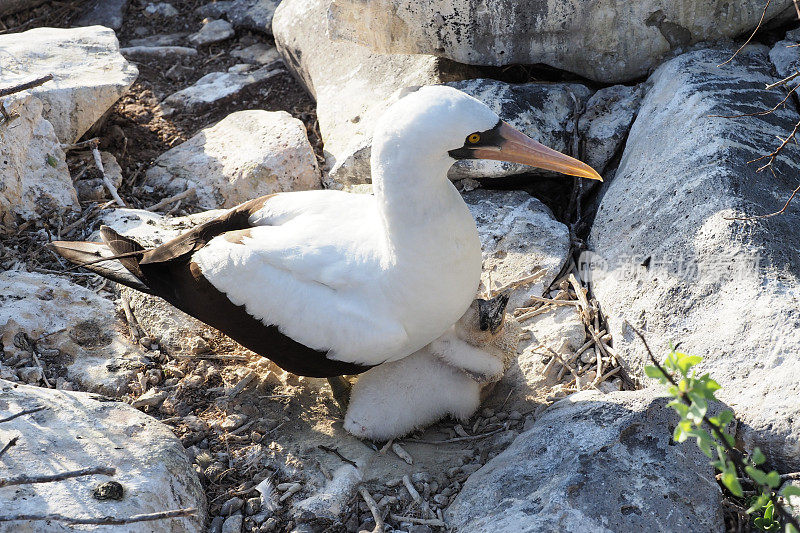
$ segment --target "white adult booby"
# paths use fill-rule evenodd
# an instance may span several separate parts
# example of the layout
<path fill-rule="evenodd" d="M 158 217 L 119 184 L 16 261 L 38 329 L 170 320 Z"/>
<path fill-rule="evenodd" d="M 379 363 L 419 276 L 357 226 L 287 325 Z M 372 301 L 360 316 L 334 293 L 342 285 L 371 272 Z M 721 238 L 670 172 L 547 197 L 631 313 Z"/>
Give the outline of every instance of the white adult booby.
<path fill-rule="evenodd" d="M 295 374 L 318 377 L 360 373 L 374 365 L 403 358 L 433 341 L 460 318 L 473 300 L 481 275 L 481 251 L 475 222 L 455 187 L 447 178 L 447 170 L 457 159 L 480 158 L 516 162 L 592 179 L 602 179 L 590 166 L 539 144 L 511 127 L 481 102 L 453 88 L 432 85 L 411 93 L 391 106 L 376 125 L 372 146 L 371 167 L 374 196 L 326 190 L 280 193 L 251 200 L 161 246 L 150 250 L 106 227 L 100 230 L 104 243 L 54 242 L 51 246 L 64 257 L 124 285 L 160 297 L 185 312 L 229 335 L 241 344 Z M 116 256 L 113 260 L 97 261 L 99 257 Z"/>
<path fill-rule="evenodd" d="M 401 437 L 415 430 L 431 424 L 449 415 L 461 421 L 468 419 L 477 409 L 490 386 L 501 379 L 516 354 L 521 328 L 514 319 L 504 322 L 503 317 L 508 297 L 502 296 L 492 300 L 475 300 L 459 321 L 435 341 L 409 356 L 402 359 L 377 366 L 360 375 L 352 390 L 344 421 L 344 428 L 357 437 L 380 441 Z"/>

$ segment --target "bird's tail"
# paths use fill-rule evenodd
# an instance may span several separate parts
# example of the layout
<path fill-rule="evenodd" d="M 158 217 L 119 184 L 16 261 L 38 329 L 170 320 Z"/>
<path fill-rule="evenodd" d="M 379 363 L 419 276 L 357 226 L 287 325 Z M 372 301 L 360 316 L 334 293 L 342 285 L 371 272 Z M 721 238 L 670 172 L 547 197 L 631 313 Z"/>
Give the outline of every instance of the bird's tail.
<path fill-rule="evenodd" d="M 52 250 L 77 266 L 86 268 L 108 279 L 145 293 L 154 294 L 146 282 L 139 265 L 140 258 L 147 250 L 134 240 L 119 234 L 108 226 L 104 226 L 99 230 L 103 243 L 80 241 L 53 241 L 47 246 Z"/>

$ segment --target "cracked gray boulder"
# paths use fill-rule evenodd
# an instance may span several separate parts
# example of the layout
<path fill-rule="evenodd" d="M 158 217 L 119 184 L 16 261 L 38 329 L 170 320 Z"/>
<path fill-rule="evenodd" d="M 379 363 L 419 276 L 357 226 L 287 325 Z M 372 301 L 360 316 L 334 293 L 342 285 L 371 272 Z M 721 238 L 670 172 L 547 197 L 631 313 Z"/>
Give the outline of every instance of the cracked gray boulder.
<path fill-rule="evenodd" d="M 462 67 L 429 55 L 382 55 L 351 43 L 334 42 L 328 37 L 326 27 L 326 0 L 284 0 L 276 10 L 272 27 L 276 45 L 286 64 L 293 74 L 316 100 L 320 131 L 323 140 L 330 186 L 339 188 L 347 184 L 367 183 L 369 179 L 369 155 L 373 124 L 393 101 L 399 89 L 463 79 L 466 73 Z"/>
<path fill-rule="evenodd" d="M 606 314 L 617 351 L 630 372 L 641 376 L 647 358 L 640 342 L 626 322 L 643 331 L 657 357 L 665 357 L 669 342 L 680 342 L 682 351 L 704 357 L 699 372 L 709 372 L 723 386 L 717 397 L 731 406 L 740 420 L 738 435 L 749 449 L 757 445 L 768 454 L 771 466 L 785 472 L 800 469 L 800 231 L 800 205 L 795 200 L 782 215 L 760 220 L 743 221 L 730 218 L 766 214 L 780 210 L 797 184 L 800 167 L 800 148 L 789 142 L 771 169 L 758 170 L 767 160 L 747 163 L 773 151 L 792 130 L 800 115 L 792 100 L 769 115 L 734 118 L 716 117 L 761 112 L 779 104 L 785 94 L 778 90 L 765 90 L 765 85 L 776 81 L 764 46 L 746 48 L 731 63 L 720 65 L 734 53 L 730 48 L 706 49 L 684 54 L 665 63 L 649 78 L 650 87 L 630 132 L 617 173 L 605 189 L 588 241 L 595 254 L 590 274 L 594 292 Z"/>
<path fill-rule="evenodd" d="M 725 530 L 721 509 L 721 494 L 707 457 L 691 442 L 674 446 L 671 429 L 679 418 L 666 404 L 668 400 L 657 396 L 649 390 L 618 392 L 605 395 L 597 391 L 579 392 L 553 405 L 504 451 L 468 478 L 461 492 L 447 510 L 448 522 L 458 533 L 543 532 L 588 531 L 607 533 L 623 531 L 676 531 L 721 532 Z"/>
<path fill-rule="evenodd" d="M 519 1 L 503 0 L 488 3 L 475 0 L 437 0 L 426 2 L 410 0 L 332 0 L 329 26 L 332 37 L 362 44 L 377 52 L 433 54 L 467 64 L 480 65 L 545 64 L 603 82 L 628 81 L 647 74 L 668 52 L 696 42 L 734 37 L 753 29 L 760 19 L 764 6 L 764 0 L 748 0 L 732 3 L 728 0 L 648 0 L 632 2 L 602 0 L 590 2 L 530 0 Z M 795 16 L 791 0 L 771 1 L 766 14 L 766 21 L 785 15 Z"/>
<path fill-rule="evenodd" d="M 10 87 L 52 74 L 54 79 L 31 90 L 44 103 L 43 116 L 53 124 L 56 135 L 63 144 L 77 141 L 127 90 L 134 83 L 139 71 L 120 54 L 118 41 L 113 30 L 100 26 L 70 29 L 48 28 L 37 28 L 25 32 L 0 36 L 0 55 L 3 59 L 0 74 L 0 84 L 4 87 Z"/>
<path fill-rule="evenodd" d="M 186 508 L 197 508 L 197 514 L 193 516 L 135 523 L 109 528 L 101 526 L 93 530 L 111 529 L 127 533 L 188 533 L 202 530 L 207 499 L 181 443 L 167 426 L 121 402 L 104 401 L 88 393 L 68 392 L 16 384 L 0 379 L 0 419 L 38 406 L 46 409 L 19 417 L 0 425 L 0 443 L 6 444 L 12 437 L 19 437 L 17 443 L 4 454 L 0 469 L 0 478 L 38 474 L 42 475 L 93 467 L 111 467 L 116 469 L 114 476 L 102 475 L 84 476 L 57 482 L 0 487 L 3 515 L 56 513 L 75 518 L 129 517 L 134 515 Z M 75 531 L 74 527 L 67 526 L 55 521 L 23 521 L 4 522 L 0 531 L 42 533 Z M 92 495 L 97 486 L 108 481 L 115 481 L 122 485 L 121 499 L 100 500 Z"/>

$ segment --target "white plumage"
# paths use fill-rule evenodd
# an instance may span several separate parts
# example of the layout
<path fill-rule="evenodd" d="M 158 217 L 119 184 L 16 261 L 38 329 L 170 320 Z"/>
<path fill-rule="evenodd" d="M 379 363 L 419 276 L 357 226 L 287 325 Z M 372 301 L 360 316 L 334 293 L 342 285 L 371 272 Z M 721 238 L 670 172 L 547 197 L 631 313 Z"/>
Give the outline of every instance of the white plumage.
<path fill-rule="evenodd" d="M 327 190 L 276 194 L 251 219 L 250 237 L 237 244 L 218 236 L 192 256 L 206 278 L 235 304 L 245 305 L 248 312 L 266 324 L 278 325 L 282 333 L 311 348 L 328 351 L 328 358 L 357 363 L 376 364 L 403 358 L 434 340 L 460 317 L 474 296 L 480 279 L 481 251 L 475 223 L 462 198 L 445 174 L 455 160 L 447 152 L 459 148 L 471 132 L 489 130 L 499 122 L 498 116 L 481 103 L 453 88 L 428 86 L 394 104 L 378 123 L 373 141 L 372 170 L 374 197 Z"/>
<path fill-rule="evenodd" d="M 507 369 L 516 353 L 520 330 L 519 324 L 512 319 L 506 321 L 501 329 L 495 334 L 479 329 L 476 306 L 473 304 L 456 324 L 438 339 L 408 357 L 373 368 L 361 375 L 352 390 L 344 424 L 346 430 L 356 436 L 376 440 L 386 440 L 402 436 L 448 416 L 465 421 L 473 414 L 480 404 L 484 387 L 499 380 Z"/>

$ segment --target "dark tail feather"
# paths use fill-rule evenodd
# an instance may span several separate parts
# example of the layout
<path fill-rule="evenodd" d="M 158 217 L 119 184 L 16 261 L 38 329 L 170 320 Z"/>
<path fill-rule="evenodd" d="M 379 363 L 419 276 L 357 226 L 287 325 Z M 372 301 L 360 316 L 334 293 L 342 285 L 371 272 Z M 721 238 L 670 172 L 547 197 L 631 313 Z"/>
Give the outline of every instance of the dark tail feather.
<path fill-rule="evenodd" d="M 138 265 L 135 258 L 130 257 L 122 258 L 114 258 L 115 254 L 113 247 L 102 243 L 73 241 L 54 241 L 48 245 L 50 249 L 76 265 L 84 267 L 106 278 L 145 293 L 153 294 L 153 292 L 125 263 L 132 261 L 135 265 L 135 270 L 139 271 Z"/>

